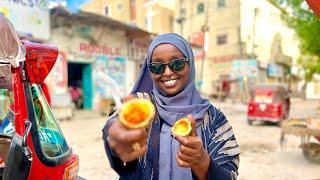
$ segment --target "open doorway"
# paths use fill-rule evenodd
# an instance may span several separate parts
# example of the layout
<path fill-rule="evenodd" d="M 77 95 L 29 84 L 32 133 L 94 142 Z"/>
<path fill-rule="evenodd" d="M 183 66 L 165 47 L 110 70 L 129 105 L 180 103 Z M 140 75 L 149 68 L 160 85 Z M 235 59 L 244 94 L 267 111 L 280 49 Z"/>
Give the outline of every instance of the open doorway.
<path fill-rule="evenodd" d="M 92 66 L 91 64 L 83 63 L 68 63 L 68 85 L 69 91 L 75 104 L 77 109 L 92 109 L 92 99 L 93 95 L 92 88 Z"/>
<path fill-rule="evenodd" d="M 83 68 L 83 64 L 77 63 L 68 63 L 68 90 L 70 93 L 72 100 L 74 104 L 77 109 L 83 109 L 83 84 L 82 80 Z"/>

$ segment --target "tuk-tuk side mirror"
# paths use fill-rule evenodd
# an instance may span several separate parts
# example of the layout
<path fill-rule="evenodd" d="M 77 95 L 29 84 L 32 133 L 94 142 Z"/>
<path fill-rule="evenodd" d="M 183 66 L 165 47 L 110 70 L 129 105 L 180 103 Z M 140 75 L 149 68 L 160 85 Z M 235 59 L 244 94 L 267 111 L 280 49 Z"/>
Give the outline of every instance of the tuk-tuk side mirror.
<path fill-rule="evenodd" d="M 28 79 L 31 83 L 40 84 L 43 82 L 53 67 L 56 61 L 58 55 L 58 51 L 57 47 L 54 46 L 35 43 L 29 42 L 24 42 L 24 44 L 26 51 L 26 60 L 25 64 L 26 70 L 26 74 Z"/>

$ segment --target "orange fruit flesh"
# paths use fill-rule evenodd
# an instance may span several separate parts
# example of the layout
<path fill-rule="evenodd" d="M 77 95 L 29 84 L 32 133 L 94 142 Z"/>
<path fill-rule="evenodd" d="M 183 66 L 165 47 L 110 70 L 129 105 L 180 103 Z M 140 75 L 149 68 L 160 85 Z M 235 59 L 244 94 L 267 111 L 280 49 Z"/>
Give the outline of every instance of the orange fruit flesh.
<path fill-rule="evenodd" d="M 119 118 L 120 122 L 125 126 L 128 128 L 139 128 L 148 126 L 149 123 L 155 115 L 155 110 L 154 106 L 150 100 L 136 98 L 128 101 L 124 103 L 120 111 Z"/>
<path fill-rule="evenodd" d="M 130 104 L 127 110 L 127 112 L 125 112 L 124 117 L 128 122 L 135 124 L 137 124 L 145 120 L 148 116 L 147 107 L 145 105 L 137 103 L 132 103 L 134 104 Z"/>
<path fill-rule="evenodd" d="M 192 127 L 191 128 L 191 123 L 187 118 L 183 118 L 177 121 L 176 122 L 172 128 L 172 132 L 174 135 L 185 136 L 190 134 Z"/>
<path fill-rule="evenodd" d="M 187 131 L 188 127 L 187 128 L 188 124 L 185 122 L 180 122 L 176 127 L 175 125 L 174 131 L 178 133 L 183 133 Z"/>

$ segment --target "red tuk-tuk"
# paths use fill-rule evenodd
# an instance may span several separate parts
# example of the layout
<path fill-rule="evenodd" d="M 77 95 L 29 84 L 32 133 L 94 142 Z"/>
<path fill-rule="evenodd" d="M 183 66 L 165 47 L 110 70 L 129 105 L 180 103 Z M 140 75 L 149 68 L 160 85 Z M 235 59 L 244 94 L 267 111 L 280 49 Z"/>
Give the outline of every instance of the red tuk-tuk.
<path fill-rule="evenodd" d="M 78 171 L 78 156 L 72 153 L 72 149 L 68 145 L 63 135 L 61 130 L 54 117 L 42 91 L 40 85 L 44 80 L 56 62 L 58 51 L 56 47 L 28 42 L 21 43 L 11 23 L 5 17 L 0 14 L 0 73 L 0 89 L 4 89 L 13 95 L 7 103 L 0 103 L 7 114 L 3 119 L 0 119 L 1 124 L 12 124 L 12 131 L 2 131 L 2 129 L 11 128 L 8 126 L 2 127 L 0 133 L 0 178 L 5 179 L 76 179 Z M 1 98 L 0 101 L 7 98 Z"/>
<path fill-rule="evenodd" d="M 267 121 L 280 124 L 284 119 L 288 118 L 289 114 L 290 106 L 290 99 L 289 92 L 286 87 L 282 84 L 261 84 L 253 87 L 250 92 L 250 99 L 248 104 L 247 115 L 247 121 L 250 126 L 255 121 Z"/>

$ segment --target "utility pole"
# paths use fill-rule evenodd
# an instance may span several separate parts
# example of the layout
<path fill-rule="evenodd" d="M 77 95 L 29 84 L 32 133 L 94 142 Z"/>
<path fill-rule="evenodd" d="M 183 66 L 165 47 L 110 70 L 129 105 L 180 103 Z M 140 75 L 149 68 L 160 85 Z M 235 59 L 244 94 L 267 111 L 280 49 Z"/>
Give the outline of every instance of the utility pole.
<path fill-rule="evenodd" d="M 255 48 L 255 41 L 256 25 L 256 19 L 258 11 L 258 10 L 257 6 L 255 9 L 254 7 L 254 14 L 253 25 L 252 29 L 253 27 L 252 34 L 252 47 L 251 54 L 251 58 L 255 58 L 256 57 L 255 54 L 254 50 Z"/>
<path fill-rule="evenodd" d="M 179 22 L 180 26 L 180 35 L 183 36 L 183 24 L 185 20 L 185 9 L 183 8 L 182 7 L 183 0 L 179 0 L 179 16 L 176 20 L 178 24 Z"/>
<path fill-rule="evenodd" d="M 239 51 L 240 59 L 243 59 L 244 58 L 243 51 L 243 46 L 241 36 L 241 29 L 240 25 L 237 29 L 238 33 L 237 31 L 238 35 L 238 37 Z"/>
<path fill-rule="evenodd" d="M 206 56 L 206 51 L 209 45 L 208 42 L 208 34 L 207 34 L 209 30 L 208 22 L 209 10 L 209 0 L 206 0 L 205 7 L 205 18 L 203 26 L 201 28 L 202 34 L 203 32 L 204 43 L 202 49 L 203 57 L 202 55 L 201 70 L 200 75 L 201 85 L 199 87 L 199 92 L 202 93 L 202 89 L 204 78 L 203 80 L 204 71 L 204 67 Z"/>

